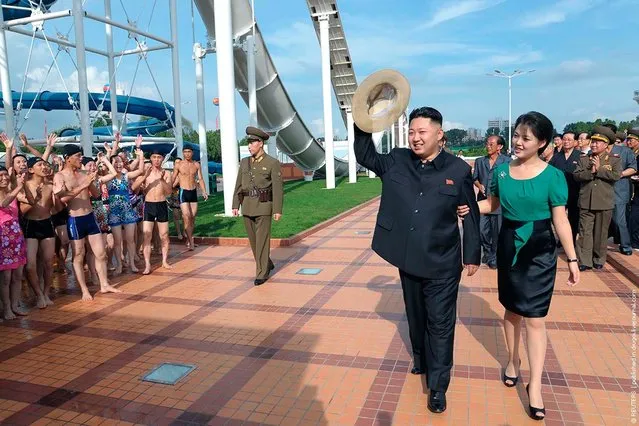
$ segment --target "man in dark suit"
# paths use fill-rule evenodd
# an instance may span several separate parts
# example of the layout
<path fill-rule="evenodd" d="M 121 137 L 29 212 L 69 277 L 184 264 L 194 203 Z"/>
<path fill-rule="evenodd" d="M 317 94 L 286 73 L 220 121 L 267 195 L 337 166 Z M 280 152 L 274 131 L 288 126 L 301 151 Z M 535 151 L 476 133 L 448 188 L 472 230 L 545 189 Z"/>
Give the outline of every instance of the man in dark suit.
<path fill-rule="evenodd" d="M 383 183 L 381 199 L 372 245 L 373 250 L 384 259 L 399 269 L 408 321 L 414 361 L 413 375 L 427 373 L 427 383 L 430 390 L 428 406 L 432 412 L 443 412 L 446 408 L 446 397 L 453 360 L 453 345 L 456 316 L 456 303 L 463 262 L 470 276 L 476 272 L 480 261 L 479 211 L 474 192 L 471 168 L 466 162 L 442 150 L 439 143 L 443 135 L 441 114 L 433 108 L 423 107 L 413 111 L 409 118 L 409 135 L 410 149 L 396 148 L 387 154 L 376 153 L 371 135 L 355 127 L 354 149 L 358 163 L 379 175 Z M 463 222 L 463 246 L 460 237 L 457 206 L 463 204 L 470 206 L 470 213 Z"/>
<path fill-rule="evenodd" d="M 574 132 L 569 131 L 562 134 L 563 147 L 563 151 L 555 154 L 550 161 L 549 164 L 564 172 L 568 188 L 568 201 L 566 207 L 568 211 L 568 218 L 571 226 L 573 237 L 573 242 L 576 242 L 576 238 L 579 228 L 579 196 L 580 182 L 575 180 L 573 173 L 579 162 L 582 152 L 575 148 L 576 142 Z M 558 240 L 556 245 L 561 246 Z"/>

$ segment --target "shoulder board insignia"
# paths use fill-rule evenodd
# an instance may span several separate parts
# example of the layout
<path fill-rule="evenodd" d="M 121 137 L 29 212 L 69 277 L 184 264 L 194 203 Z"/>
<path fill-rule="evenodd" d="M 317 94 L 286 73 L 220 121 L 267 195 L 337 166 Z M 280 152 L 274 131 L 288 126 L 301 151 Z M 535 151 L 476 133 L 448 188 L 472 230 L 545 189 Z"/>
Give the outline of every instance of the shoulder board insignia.
<path fill-rule="evenodd" d="M 619 157 L 621 156 L 617 153 L 615 153 L 611 155 L 614 157 Z"/>

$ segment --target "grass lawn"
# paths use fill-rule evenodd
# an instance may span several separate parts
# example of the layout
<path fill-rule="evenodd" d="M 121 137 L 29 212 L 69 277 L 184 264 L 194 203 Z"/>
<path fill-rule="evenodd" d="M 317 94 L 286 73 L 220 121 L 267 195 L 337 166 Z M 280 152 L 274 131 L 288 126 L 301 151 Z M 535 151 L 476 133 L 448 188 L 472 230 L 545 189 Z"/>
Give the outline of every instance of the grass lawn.
<path fill-rule="evenodd" d="M 348 184 L 348 177 L 336 179 L 336 188 L 332 190 L 325 190 L 325 180 L 318 180 L 310 182 L 299 181 L 285 182 L 284 187 L 284 203 L 282 219 L 278 222 L 273 221 L 272 230 L 272 238 L 288 238 L 296 234 L 377 196 L 381 193 L 381 179 L 359 176 L 357 184 Z M 241 217 L 236 218 L 215 216 L 224 212 L 222 193 L 215 193 L 205 202 L 200 199 L 195 231 L 195 236 L 229 237 L 246 237 L 243 221 Z M 175 235 L 173 225 L 171 220 L 171 235 Z"/>

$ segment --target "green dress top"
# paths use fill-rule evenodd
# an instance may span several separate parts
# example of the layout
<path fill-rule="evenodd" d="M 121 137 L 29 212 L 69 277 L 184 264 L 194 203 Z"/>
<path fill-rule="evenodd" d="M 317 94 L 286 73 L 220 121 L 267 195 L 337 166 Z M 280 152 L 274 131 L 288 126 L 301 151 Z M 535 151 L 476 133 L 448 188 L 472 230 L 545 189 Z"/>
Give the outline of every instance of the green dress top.
<path fill-rule="evenodd" d="M 529 239 L 533 230 L 533 222 L 550 219 L 552 215 L 552 208 L 558 206 L 566 206 L 568 198 L 568 189 L 564 173 L 551 165 L 547 165 L 545 169 L 535 177 L 528 179 L 514 179 L 510 174 L 510 163 L 505 163 L 496 167 L 490 187 L 490 194 L 499 198 L 502 209 L 503 218 L 516 222 L 523 222 L 516 232 L 515 245 L 516 253 L 512 264 L 515 264 L 519 252 Z"/>

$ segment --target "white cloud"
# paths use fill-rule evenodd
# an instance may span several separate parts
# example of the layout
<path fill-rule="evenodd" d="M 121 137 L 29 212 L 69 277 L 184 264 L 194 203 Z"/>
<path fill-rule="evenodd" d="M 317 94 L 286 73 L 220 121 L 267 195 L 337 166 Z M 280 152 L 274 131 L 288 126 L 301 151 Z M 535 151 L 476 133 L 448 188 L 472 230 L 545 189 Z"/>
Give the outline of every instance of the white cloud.
<path fill-rule="evenodd" d="M 507 54 L 493 55 L 470 62 L 437 66 L 431 68 L 430 72 L 435 75 L 445 76 L 456 75 L 482 75 L 491 70 L 497 67 L 511 66 L 517 66 L 539 62 L 543 59 L 543 52 L 535 50 L 516 52 Z"/>
<path fill-rule="evenodd" d="M 451 129 L 466 129 L 469 127 L 464 124 L 459 122 L 447 121 L 445 120 L 442 125 L 443 131 L 447 131 Z"/>
<path fill-rule="evenodd" d="M 447 21 L 455 19 L 466 15 L 484 10 L 495 6 L 506 0 L 461 0 L 449 2 L 436 10 L 432 18 L 425 24 L 420 27 L 420 29 L 433 27 Z"/>
<path fill-rule="evenodd" d="M 562 0 L 546 8 L 540 9 L 525 15 L 521 20 L 520 25 L 526 28 L 538 28 L 553 24 L 564 22 L 571 15 L 575 15 L 583 12 L 595 6 L 600 0 Z"/>
<path fill-rule="evenodd" d="M 322 118 L 315 118 L 310 121 L 311 133 L 316 135 L 319 134 L 323 134 L 324 132 L 324 119 Z"/>
<path fill-rule="evenodd" d="M 582 59 L 580 60 L 569 60 L 561 62 L 558 67 L 558 70 L 563 73 L 567 73 L 573 75 L 579 74 L 580 75 L 586 74 L 590 72 L 594 66 L 594 61 L 587 59 Z"/>

